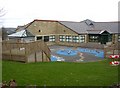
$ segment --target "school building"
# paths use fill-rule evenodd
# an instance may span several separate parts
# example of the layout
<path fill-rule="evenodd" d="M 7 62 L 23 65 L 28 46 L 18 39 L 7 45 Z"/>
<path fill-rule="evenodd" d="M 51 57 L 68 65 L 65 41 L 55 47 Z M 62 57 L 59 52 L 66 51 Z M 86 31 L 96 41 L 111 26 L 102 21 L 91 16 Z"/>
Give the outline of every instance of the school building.
<path fill-rule="evenodd" d="M 18 27 L 16 30 L 17 36 L 16 36 L 17 38 L 20 32 L 22 40 L 32 41 L 43 40 L 46 42 L 52 42 L 57 43 L 61 42 L 78 43 L 86 43 L 90 42 L 102 44 L 113 44 L 119 41 L 120 41 L 120 34 L 118 30 L 119 26 L 119 22 L 95 22 L 88 19 L 85 20 L 80 22 L 64 21 L 45 20 L 35 20 L 23 26 Z M 10 38 L 15 37 L 16 34 L 14 33 L 15 34 L 9 35 Z"/>

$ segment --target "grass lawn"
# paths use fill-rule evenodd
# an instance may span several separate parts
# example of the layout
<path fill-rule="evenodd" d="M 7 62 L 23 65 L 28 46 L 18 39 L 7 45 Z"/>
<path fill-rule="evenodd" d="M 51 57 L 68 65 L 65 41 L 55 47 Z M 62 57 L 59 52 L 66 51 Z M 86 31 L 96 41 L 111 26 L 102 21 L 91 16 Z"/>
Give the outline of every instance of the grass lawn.
<path fill-rule="evenodd" d="M 2 60 L 0 60 L 0 84 L 2 81 Z"/>
<path fill-rule="evenodd" d="M 31 63 L 24 63 L 8 61 L 3 61 L 2 64 L 2 78 L 3 82 L 4 80 L 9 81 L 10 79 L 14 79 L 18 82 L 16 83 L 20 86 L 33 85 L 45 86 L 43 85 L 50 86 L 108 86 L 118 82 L 118 66 L 114 67 L 109 65 L 109 60 L 105 60 L 97 62 L 78 63 L 64 62 L 49 62 Z"/>

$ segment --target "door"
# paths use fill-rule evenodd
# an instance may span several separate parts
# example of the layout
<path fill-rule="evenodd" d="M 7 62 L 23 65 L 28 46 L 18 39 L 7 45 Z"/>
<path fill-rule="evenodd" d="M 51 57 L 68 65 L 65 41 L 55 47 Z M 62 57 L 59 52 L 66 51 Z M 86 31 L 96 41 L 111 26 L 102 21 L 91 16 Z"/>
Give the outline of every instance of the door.
<path fill-rule="evenodd" d="M 107 41 L 108 43 L 108 35 L 101 35 L 101 44 L 106 44 Z"/>
<path fill-rule="evenodd" d="M 110 33 L 109 32 L 105 30 L 106 31 L 101 31 L 103 32 L 99 34 L 102 34 L 100 36 L 100 40 L 101 44 L 106 44 L 109 40 Z"/>

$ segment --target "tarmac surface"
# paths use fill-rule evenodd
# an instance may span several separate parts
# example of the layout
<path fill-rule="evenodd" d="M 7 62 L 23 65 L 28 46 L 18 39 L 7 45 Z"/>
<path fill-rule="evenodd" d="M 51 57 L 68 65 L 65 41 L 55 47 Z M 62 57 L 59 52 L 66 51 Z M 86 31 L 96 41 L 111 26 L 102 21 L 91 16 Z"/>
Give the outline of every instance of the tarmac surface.
<path fill-rule="evenodd" d="M 63 55 L 61 55 L 57 53 L 58 50 L 62 50 L 70 48 L 73 50 L 78 50 L 76 49 L 81 47 L 74 48 L 76 47 L 59 46 L 53 45 L 55 46 L 51 46 L 49 47 L 51 51 L 51 55 L 57 57 L 63 58 L 65 62 L 91 62 L 104 60 L 104 58 L 95 56 L 95 55 L 90 53 L 84 52 L 77 52 L 79 53 L 73 56 L 71 56 L 67 55 L 69 56 Z M 99 51 L 99 50 L 98 49 L 98 51 Z"/>

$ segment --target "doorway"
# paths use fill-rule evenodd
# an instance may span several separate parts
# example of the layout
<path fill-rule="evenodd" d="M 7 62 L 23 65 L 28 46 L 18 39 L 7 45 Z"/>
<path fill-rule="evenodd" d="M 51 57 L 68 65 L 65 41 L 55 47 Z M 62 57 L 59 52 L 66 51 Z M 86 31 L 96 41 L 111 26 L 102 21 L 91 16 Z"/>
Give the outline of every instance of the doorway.
<path fill-rule="evenodd" d="M 106 31 L 105 31 L 103 32 L 102 32 L 100 36 L 100 40 L 101 44 L 106 44 L 109 40 L 110 33 Z"/>
<path fill-rule="evenodd" d="M 106 44 L 108 41 L 108 35 L 101 35 L 101 44 Z"/>

